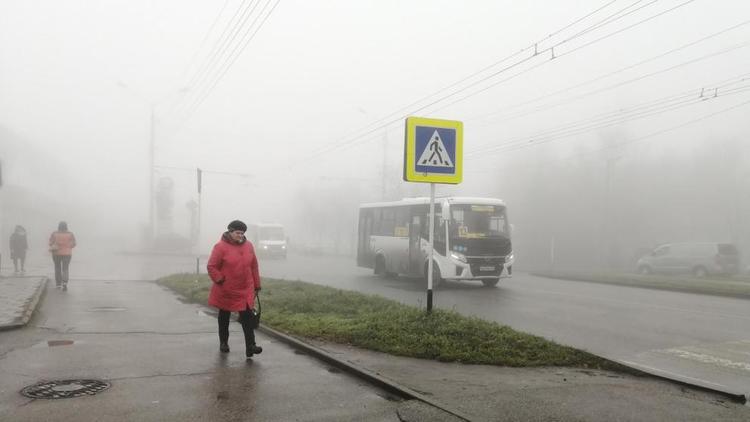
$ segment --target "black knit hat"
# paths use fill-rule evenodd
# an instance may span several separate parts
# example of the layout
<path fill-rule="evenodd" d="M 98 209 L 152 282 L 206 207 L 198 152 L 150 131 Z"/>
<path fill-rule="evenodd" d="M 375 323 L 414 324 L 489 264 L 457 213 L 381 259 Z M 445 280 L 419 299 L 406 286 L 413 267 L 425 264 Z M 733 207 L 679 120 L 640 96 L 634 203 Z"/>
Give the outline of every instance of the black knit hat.
<path fill-rule="evenodd" d="M 243 222 L 239 220 L 235 220 L 231 222 L 230 222 L 228 226 L 227 227 L 229 231 L 243 231 L 243 232 L 247 231 L 247 225 Z"/>

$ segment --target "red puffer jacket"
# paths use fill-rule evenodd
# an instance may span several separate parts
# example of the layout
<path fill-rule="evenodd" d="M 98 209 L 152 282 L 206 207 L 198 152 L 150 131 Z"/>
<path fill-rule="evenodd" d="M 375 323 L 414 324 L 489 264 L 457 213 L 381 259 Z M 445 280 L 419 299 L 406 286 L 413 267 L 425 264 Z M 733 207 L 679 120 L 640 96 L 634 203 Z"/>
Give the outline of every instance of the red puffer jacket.
<path fill-rule="evenodd" d="M 235 243 L 226 232 L 213 249 L 207 265 L 208 273 L 213 283 L 208 300 L 208 304 L 222 310 L 231 311 L 244 311 L 247 307 L 254 308 L 255 290 L 260 288 L 260 279 L 258 263 L 252 244 L 246 240 L 241 243 Z"/>

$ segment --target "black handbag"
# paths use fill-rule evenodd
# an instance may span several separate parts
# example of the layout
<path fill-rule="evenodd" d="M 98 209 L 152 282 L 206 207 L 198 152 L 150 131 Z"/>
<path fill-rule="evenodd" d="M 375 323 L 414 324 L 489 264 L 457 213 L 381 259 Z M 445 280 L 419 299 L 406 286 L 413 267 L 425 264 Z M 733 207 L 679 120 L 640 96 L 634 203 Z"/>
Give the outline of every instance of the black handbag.
<path fill-rule="evenodd" d="M 251 309 L 245 313 L 246 317 L 246 321 L 239 321 L 242 323 L 249 323 L 251 328 L 256 329 L 259 327 L 261 316 L 261 304 L 259 294 L 257 291 L 255 296 L 257 304 L 258 304 L 257 309 Z"/>

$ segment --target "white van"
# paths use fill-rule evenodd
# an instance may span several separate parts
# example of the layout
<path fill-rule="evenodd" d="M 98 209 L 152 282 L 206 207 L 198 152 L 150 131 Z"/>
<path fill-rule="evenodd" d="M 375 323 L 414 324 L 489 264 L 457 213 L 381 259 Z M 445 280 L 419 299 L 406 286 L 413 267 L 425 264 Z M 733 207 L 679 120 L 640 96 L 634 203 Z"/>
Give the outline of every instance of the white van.
<path fill-rule="evenodd" d="M 732 275 L 738 273 L 739 267 L 739 254 L 737 248 L 734 244 L 716 243 L 705 243 L 679 243 L 665 244 L 656 248 L 650 253 L 640 258 L 637 263 L 637 269 L 640 274 L 661 273 L 677 273 L 692 274 L 698 277 L 704 277 L 710 274 Z"/>
<path fill-rule="evenodd" d="M 288 244 L 283 225 L 275 223 L 257 223 L 255 224 L 250 224 L 246 233 L 246 237 L 251 240 L 256 252 L 259 256 L 287 258 Z"/>

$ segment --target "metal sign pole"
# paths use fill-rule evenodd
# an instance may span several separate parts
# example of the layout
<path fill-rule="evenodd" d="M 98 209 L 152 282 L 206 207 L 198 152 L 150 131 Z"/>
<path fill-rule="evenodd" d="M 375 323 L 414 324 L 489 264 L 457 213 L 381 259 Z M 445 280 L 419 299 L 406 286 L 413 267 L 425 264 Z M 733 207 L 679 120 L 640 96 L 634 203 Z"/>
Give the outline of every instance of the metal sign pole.
<path fill-rule="evenodd" d="M 427 313 L 431 312 L 433 305 L 433 272 L 436 272 L 434 258 L 435 220 L 435 183 L 452 184 L 459 184 L 462 180 L 463 160 L 462 156 L 463 146 L 463 123 L 459 121 L 426 118 L 410 116 L 406 118 L 404 152 L 403 180 L 410 182 L 430 183 L 429 249 L 427 271 Z M 447 225 L 446 226 L 446 251 L 448 246 Z"/>
<path fill-rule="evenodd" d="M 433 305 L 433 265 L 434 241 L 435 199 L 435 183 L 430 183 L 430 208 L 429 231 L 429 252 L 428 271 L 427 278 L 428 282 L 427 291 L 427 312 L 431 312 Z"/>

